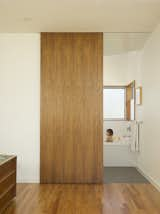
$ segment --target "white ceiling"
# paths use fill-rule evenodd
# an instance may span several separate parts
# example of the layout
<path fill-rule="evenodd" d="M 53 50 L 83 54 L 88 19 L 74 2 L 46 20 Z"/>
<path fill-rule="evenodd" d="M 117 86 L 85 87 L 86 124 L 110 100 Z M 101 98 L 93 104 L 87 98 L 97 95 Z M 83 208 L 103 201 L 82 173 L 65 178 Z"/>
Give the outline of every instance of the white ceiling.
<path fill-rule="evenodd" d="M 102 32 L 151 32 L 160 21 L 160 0 L 0 0 L 0 32 L 42 32 L 40 31 L 67 32 L 85 31 Z"/>

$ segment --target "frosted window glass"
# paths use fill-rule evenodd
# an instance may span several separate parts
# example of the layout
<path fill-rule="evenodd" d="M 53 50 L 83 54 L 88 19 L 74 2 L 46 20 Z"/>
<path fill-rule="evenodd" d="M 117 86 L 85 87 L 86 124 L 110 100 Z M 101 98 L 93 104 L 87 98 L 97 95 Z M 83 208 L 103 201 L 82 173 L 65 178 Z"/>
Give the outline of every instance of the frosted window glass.
<path fill-rule="evenodd" d="M 125 89 L 121 88 L 105 88 L 103 91 L 103 104 L 104 118 L 107 119 L 125 119 Z"/>

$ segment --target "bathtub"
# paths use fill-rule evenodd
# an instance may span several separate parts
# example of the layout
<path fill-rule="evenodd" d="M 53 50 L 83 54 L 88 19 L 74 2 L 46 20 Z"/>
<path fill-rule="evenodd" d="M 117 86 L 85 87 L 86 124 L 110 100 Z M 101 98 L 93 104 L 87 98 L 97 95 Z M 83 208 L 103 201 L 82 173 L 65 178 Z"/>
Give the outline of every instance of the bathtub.
<path fill-rule="evenodd" d="M 136 158 L 135 153 L 131 152 L 130 149 L 130 142 L 120 141 L 118 142 L 114 142 L 110 143 L 104 142 L 103 145 L 103 162 L 104 166 L 127 166 L 135 166 L 136 160 Z"/>

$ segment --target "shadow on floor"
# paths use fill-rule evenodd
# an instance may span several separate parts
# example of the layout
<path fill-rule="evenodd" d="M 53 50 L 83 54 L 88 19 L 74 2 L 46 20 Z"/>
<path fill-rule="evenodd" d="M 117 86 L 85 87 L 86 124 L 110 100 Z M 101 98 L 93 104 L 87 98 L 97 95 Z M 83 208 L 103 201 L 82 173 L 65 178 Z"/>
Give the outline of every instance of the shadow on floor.
<path fill-rule="evenodd" d="M 149 183 L 149 181 L 141 174 L 138 171 L 135 167 L 104 167 L 104 183 Z"/>

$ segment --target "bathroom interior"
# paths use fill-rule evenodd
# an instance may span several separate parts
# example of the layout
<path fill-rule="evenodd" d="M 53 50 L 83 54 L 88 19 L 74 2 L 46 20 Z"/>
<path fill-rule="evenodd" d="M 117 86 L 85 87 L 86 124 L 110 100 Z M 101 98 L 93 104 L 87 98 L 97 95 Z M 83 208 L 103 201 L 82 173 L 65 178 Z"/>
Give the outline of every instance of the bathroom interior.
<path fill-rule="evenodd" d="M 4 196 L 7 204 L 11 199 L 15 198 L 9 209 L 13 211 L 8 213 L 21 213 L 27 208 L 29 214 L 34 207 L 37 212 L 42 209 L 47 213 L 46 204 L 49 208 L 49 213 L 57 212 L 57 205 L 63 214 L 71 202 L 71 207 L 67 213 L 73 213 L 76 208 L 78 213 L 102 213 L 103 208 L 108 213 L 147 213 L 149 207 L 149 213 L 159 213 L 159 192 L 155 190 L 156 183 L 154 177 L 159 175 L 158 165 L 159 161 L 159 111 L 160 105 L 157 101 L 159 97 L 159 49 L 160 27 L 159 32 L 152 40 L 150 33 L 131 33 L 77 34 L 67 34 L 47 33 L 41 33 L 42 43 L 40 47 L 40 35 L 1 35 L 0 41 L 1 65 L 1 97 L 0 120 L 1 151 L 9 156 L 0 155 L 0 184 L 1 192 L 0 209 L 4 207 Z M 56 70 L 51 49 L 58 54 Z M 40 73 L 40 52 L 42 48 L 42 62 L 43 68 Z M 97 39 L 100 43 L 100 57 L 97 48 Z M 75 46 L 74 52 L 76 57 L 72 57 L 73 41 Z M 104 39 L 104 52 L 102 48 L 102 35 Z M 102 58 L 103 60 L 103 70 L 104 74 L 102 79 Z M 103 184 L 104 185 L 85 185 L 88 184 Z M 76 65 L 75 73 L 72 64 Z M 104 101 L 102 104 L 102 88 Z M 58 45 L 54 47 L 53 40 Z M 78 211 L 81 204 L 83 209 Z M 40 106 L 40 97 L 43 101 Z M 58 101 L 54 102 L 53 96 Z M 27 198 L 23 196 L 27 192 Z"/>
<path fill-rule="evenodd" d="M 137 160 L 141 151 L 140 140 L 143 127 L 142 115 L 143 101 L 143 96 L 141 84 L 140 61 L 143 47 L 149 36 L 149 33 L 104 33 L 103 64 L 103 153 L 104 175 L 104 183 L 112 183 L 116 182 L 123 183 L 144 183 L 148 182 L 137 168 Z"/>

